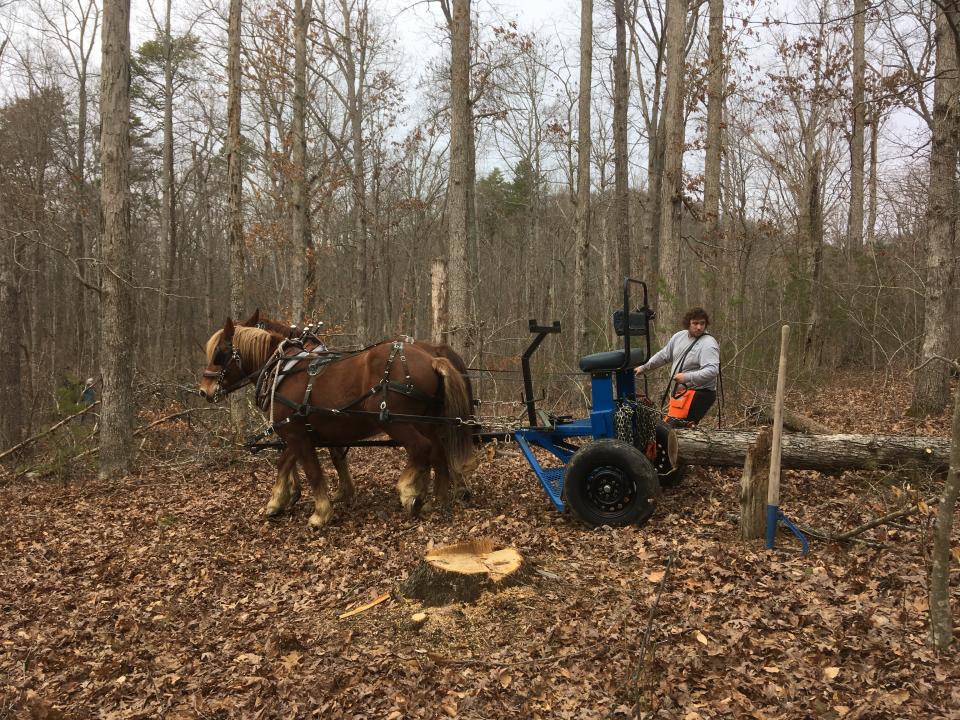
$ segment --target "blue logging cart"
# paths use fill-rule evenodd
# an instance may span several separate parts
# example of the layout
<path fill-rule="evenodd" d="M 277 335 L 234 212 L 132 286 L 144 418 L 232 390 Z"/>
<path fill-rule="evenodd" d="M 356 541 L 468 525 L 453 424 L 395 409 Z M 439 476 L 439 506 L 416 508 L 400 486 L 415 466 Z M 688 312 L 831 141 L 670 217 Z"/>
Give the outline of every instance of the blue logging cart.
<path fill-rule="evenodd" d="M 663 422 L 658 409 L 637 401 L 634 368 L 644 363 L 651 355 L 650 325 L 655 313 L 648 306 L 647 285 L 629 277 L 623 285 L 623 307 L 613 313 L 615 334 L 623 338 L 623 349 L 591 354 L 579 359 L 580 370 L 590 375 L 592 404 L 589 416 L 581 419 L 549 416 L 536 411 L 529 360 L 547 335 L 561 332 L 559 320 L 548 326 L 539 326 L 535 320 L 530 320 L 530 331 L 536 335 L 521 358 L 529 426 L 513 430 L 512 435 L 553 504 L 561 512 L 569 508 L 577 518 L 589 526 L 644 524 L 653 513 L 660 486 L 674 484 L 682 471 L 677 465 L 677 446 L 674 433 Z M 547 451 L 560 460 L 560 467 L 545 467 L 534 452 L 535 446 Z M 642 305 L 631 310 L 631 286 L 642 288 Z"/>

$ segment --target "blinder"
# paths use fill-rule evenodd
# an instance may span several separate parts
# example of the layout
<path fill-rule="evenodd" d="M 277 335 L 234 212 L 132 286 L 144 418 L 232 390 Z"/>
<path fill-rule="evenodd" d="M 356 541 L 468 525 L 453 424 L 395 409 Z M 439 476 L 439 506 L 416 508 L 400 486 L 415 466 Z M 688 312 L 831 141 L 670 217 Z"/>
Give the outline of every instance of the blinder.
<path fill-rule="evenodd" d="M 233 363 L 237 363 L 241 367 L 242 360 L 240 354 L 233 345 L 232 341 L 228 341 L 225 349 L 218 349 L 213 358 L 213 364 L 221 366 L 219 371 L 209 370 L 203 370 L 203 377 L 216 379 L 217 385 L 213 400 L 215 402 L 225 395 L 248 383 L 249 379 L 245 378 L 240 382 L 230 386 L 225 386 L 224 382 L 227 373 Z"/>

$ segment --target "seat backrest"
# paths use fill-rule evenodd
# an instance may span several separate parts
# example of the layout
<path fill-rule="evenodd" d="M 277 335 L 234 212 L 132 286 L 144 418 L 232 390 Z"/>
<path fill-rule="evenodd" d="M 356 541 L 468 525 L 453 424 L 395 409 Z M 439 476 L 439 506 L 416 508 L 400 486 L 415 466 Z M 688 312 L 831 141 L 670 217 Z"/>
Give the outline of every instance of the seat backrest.
<path fill-rule="evenodd" d="M 629 324 L 629 332 L 631 337 L 644 336 L 648 334 L 648 322 L 651 314 L 648 308 L 642 308 L 639 310 L 628 312 Z M 623 337 L 626 333 L 626 329 L 625 315 L 623 309 L 617 309 L 613 315 L 613 321 L 614 329 L 617 335 Z"/>

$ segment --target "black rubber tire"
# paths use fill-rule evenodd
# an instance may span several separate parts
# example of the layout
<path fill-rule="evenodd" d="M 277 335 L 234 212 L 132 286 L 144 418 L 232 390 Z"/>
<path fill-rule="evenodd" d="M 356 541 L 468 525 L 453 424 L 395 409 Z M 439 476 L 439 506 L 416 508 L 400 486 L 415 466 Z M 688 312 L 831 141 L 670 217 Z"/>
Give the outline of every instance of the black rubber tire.
<path fill-rule="evenodd" d="M 564 473 L 564 496 L 567 504 L 580 521 L 591 527 L 603 525 L 624 526 L 633 524 L 644 525 L 656 509 L 653 499 L 659 494 L 659 485 L 656 472 L 644 454 L 628 443 L 613 439 L 602 439 L 593 442 L 578 450 L 567 463 Z"/>

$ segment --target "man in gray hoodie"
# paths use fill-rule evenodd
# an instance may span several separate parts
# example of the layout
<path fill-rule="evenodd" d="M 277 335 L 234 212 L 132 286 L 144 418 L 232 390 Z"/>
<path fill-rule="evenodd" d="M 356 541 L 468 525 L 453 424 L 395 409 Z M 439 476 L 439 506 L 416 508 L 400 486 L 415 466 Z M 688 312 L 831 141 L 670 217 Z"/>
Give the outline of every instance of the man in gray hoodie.
<path fill-rule="evenodd" d="M 717 381 L 720 369 L 720 354 L 718 341 L 707 332 L 710 317 L 702 307 L 691 308 L 683 317 L 684 329 L 674 334 L 665 346 L 645 363 L 635 369 L 635 374 L 639 375 L 671 363 L 671 380 L 675 385 L 670 397 L 666 420 L 670 424 L 696 424 L 702 419 L 716 400 Z"/>

